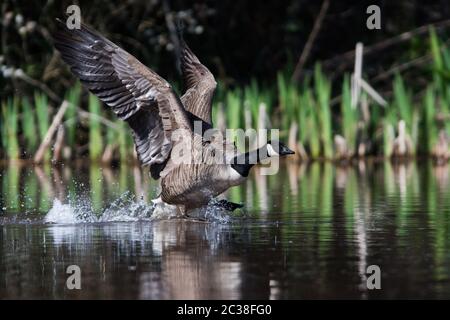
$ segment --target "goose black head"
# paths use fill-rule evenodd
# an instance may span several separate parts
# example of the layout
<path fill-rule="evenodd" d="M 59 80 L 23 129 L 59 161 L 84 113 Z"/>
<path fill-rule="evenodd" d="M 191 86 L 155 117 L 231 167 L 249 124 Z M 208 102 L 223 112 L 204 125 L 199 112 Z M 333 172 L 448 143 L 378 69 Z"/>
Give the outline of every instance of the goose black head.
<path fill-rule="evenodd" d="M 284 144 L 277 140 L 272 140 L 267 143 L 267 152 L 269 157 L 282 156 L 291 155 L 296 153 L 290 149 Z"/>

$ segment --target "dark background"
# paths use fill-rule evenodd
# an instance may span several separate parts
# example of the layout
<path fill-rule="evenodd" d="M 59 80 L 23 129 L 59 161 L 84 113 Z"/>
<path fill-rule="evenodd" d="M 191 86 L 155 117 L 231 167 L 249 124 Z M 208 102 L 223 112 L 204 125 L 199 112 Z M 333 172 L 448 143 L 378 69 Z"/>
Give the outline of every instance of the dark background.
<path fill-rule="evenodd" d="M 20 68 L 29 76 L 46 84 L 59 94 L 74 81 L 53 48 L 50 34 L 56 26 L 54 18 L 63 17 L 68 4 L 79 4 L 83 20 L 94 27 L 165 77 L 171 80 L 178 79 L 173 47 L 166 22 L 167 15 L 173 15 L 185 23 L 185 38 L 199 57 L 224 84 L 233 85 L 246 83 L 253 78 L 270 85 L 275 79 L 276 72 L 280 70 L 292 71 L 302 51 L 323 1 L 304 0 L 290 1 L 203 1 L 199 0 L 187 1 L 136 0 L 118 1 L 99 0 L 95 1 L 18 1 L 6 0 L 1 3 L 1 51 L 3 70 L 7 67 Z M 310 72 L 316 62 L 321 61 L 325 72 L 331 79 L 338 79 L 342 73 L 353 69 L 353 56 L 342 55 L 354 49 L 355 43 L 361 40 L 367 47 L 424 25 L 450 19 L 450 2 L 446 0 L 424 1 L 348 1 L 331 1 L 331 2 L 300 79 Z M 370 78 L 389 69 L 393 64 L 410 60 L 422 55 L 428 47 L 428 33 L 424 32 L 412 37 L 412 41 L 399 41 L 365 56 L 364 71 Z M 382 15 L 382 30 L 370 30 L 366 29 L 367 7 L 372 4 L 380 5 Z M 1 96 L 33 89 L 28 84 L 0 76 Z M 437 28 L 441 38 L 450 28 Z M 420 77 L 413 73 L 414 81 L 420 86 Z M 22 21 L 17 21 L 18 14 L 23 17 Z"/>

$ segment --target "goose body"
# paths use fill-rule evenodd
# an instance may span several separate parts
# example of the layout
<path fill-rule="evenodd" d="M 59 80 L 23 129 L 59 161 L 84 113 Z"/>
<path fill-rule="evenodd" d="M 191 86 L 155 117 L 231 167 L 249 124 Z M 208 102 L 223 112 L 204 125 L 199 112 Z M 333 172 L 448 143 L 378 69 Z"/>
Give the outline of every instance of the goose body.
<path fill-rule="evenodd" d="M 294 153 L 281 143 L 271 143 L 253 152 L 242 154 L 218 132 L 207 137 L 203 133 L 207 130 L 212 130 L 211 110 L 212 100 L 217 84 L 212 74 L 191 51 L 181 37 L 180 64 L 186 90 L 181 99 L 177 96 L 169 83 L 134 57 L 83 23 L 80 29 L 69 30 L 61 21 L 61 27 L 54 36 L 55 46 L 60 52 L 63 60 L 71 67 L 71 71 L 81 80 L 82 84 L 112 109 L 119 119 L 126 121 L 131 128 L 139 160 L 143 166 L 149 166 L 152 178 L 161 180 L 161 200 L 167 203 L 179 206 L 182 212 L 206 205 L 210 200 L 233 186 L 241 184 L 247 178 L 250 168 L 256 163 L 252 159 L 259 161 L 268 157 Z M 199 124 L 202 130 L 196 130 Z"/>

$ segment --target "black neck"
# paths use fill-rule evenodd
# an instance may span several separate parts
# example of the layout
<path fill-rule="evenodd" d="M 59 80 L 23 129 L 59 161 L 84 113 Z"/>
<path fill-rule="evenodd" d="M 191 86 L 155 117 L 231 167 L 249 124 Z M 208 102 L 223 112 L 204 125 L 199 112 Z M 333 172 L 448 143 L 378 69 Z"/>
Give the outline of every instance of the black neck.
<path fill-rule="evenodd" d="M 269 157 L 268 156 L 267 146 L 266 145 L 258 149 L 239 155 L 233 158 L 231 165 L 231 167 L 237 171 L 242 177 L 247 177 L 251 168 L 257 163 Z"/>

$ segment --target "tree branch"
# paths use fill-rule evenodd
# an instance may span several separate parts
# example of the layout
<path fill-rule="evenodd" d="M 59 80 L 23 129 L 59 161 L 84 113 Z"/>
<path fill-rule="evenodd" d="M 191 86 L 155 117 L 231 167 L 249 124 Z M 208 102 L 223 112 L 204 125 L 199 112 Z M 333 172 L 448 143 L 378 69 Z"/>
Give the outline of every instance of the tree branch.
<path fill-rule="evenodd" d="M 323 20 L 329 7 L 330 0 L 324 0 L 318 15 L 316 19 L 312 30 L 305 45 L 301 55 L 298 61 L 291 80 L 298 81 L 303 70 L 305 64 L 308 58 L 314 42 L 322 25 Z"/>

